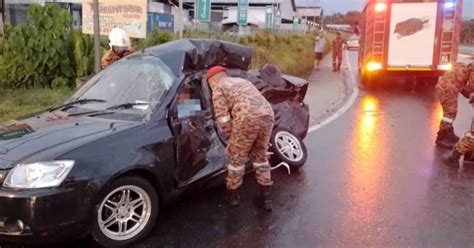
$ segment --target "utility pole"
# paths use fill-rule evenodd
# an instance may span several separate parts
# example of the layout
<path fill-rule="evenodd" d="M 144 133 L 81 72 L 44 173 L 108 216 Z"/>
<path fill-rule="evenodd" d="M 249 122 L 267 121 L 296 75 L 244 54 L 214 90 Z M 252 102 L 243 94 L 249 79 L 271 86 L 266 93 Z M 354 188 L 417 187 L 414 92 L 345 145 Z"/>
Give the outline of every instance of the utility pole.
<path fill-rule="evenodd" d="M 183 38 L 184 20 L 183 22 L 184 17 L 183 12 L 183 0 L 179 0 L 179 39 L 181 39 Z"/>
<path fill-rule="evenodd" d="M 95 72 L 96 74 L 100 71 L 101 67 L 100 62 L 101 58 L 100 43 L 100 28 L 99 9 L 99 5 L 98 0 L 93 0 L 93 10 L 94 36 L 94 42 L 95 62 Z"/>
<path fill-rule="evenodd" d="M 5 0 L 1 0 L 1 8 L 2 12 L 1 10 L 2 18 L 2 27 L 0 29 L 0 34 L 3 35 L 5 31 L 4 32 L 5 26 Z"/>

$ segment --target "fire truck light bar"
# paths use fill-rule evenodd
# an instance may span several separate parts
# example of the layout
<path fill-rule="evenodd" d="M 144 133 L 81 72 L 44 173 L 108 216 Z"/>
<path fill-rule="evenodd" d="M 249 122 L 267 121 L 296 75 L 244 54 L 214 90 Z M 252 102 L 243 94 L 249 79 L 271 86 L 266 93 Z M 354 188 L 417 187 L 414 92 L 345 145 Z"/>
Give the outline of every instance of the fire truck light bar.
<path fill-rule="evenodd" d="M 386 3 L 378 2 L 380 3 L 376 3 L 375 6 L 375 11 L 377 12 L 381 12 L 386 10 L 387 6 L 387 4 Z"/>
<path fill-rule="evenodd" d="M 455 7 L 456 5 L 457 4 L 453 1 L 448 1 L 444 3 L 444 8 L 447 9 L 451 9 Z"/>

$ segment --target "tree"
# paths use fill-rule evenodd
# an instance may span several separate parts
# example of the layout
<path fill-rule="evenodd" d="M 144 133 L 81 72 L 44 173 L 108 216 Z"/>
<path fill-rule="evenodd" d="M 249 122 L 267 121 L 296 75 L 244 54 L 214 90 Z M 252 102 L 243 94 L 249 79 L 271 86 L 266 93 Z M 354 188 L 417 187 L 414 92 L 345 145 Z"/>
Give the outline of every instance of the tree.
<path fill-rule="evenodd" d="M 60 87 L 70 85 L 74 76 L 73 64 L 71 60 L 72 47 L 70 39 L 71 30 L 70 25 L 71 21 L 71 17 L 68 11 L 60 8 L 58 4 L 49 4 L 44 7 L 33 3 L 28 10 L 28 17 L 31 24 L 22 24 L 7 30 L 1 42 L 0 71 L 0 85 L 12 88 L 51 87 Z"/>
<path fill-rule="evenodd" d="M 326 16 L 324 19 L 324 23 L 329 24 L 339 24 L 354 25 L 359 19 L 361 15 L 361 12 L 357 11 L 350 11 L 345 14 L 338 13 L 332 14 L 334 15 Z"/>
<path fill-rule="evenodd" d="M 462 26 L 461 35 L 460 39 L 461 43 L 474 43 L 474 19 L 470 19 L 472 20 L 467 20 L 463 21 Z"/>

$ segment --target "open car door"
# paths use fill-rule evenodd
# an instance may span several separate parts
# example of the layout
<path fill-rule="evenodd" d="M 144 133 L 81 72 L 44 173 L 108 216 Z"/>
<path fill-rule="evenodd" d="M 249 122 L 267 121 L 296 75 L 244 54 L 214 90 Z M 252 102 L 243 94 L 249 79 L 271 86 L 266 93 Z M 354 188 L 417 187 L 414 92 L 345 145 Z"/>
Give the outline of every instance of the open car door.
<path fill-rule="evenodd" d="M 174 174 L 176 180 L 179 188 L 214 174 L 223 172 L 226 165 L 225 146 L 217 132 L 217 125 L 213 117 L 212 104 L 207 83 L 201 83 L 201 77 L 197 76 L 188 78 L 178 91 L 176 97 L 171 106 L 170 111 L 170 120 L 173 131 L 175 135 L 175 141 L 177 164 Z"/>

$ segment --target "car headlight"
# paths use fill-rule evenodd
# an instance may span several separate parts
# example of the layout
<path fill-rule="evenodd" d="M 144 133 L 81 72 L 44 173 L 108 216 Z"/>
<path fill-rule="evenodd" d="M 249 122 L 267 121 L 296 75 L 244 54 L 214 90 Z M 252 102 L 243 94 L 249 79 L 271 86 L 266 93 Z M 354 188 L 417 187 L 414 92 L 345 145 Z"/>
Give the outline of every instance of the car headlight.
<path fill-rule="evenodd" d="M 18 165 L 11 170 L 4 181 L 3 186 L 7 188 L 24 189 L 55 187 L 60 185 L 68 175 L 74 165 L 74 161 L 70 160 L 63 160 L 61 161 L 39 162 L 35 163 Z"/>

